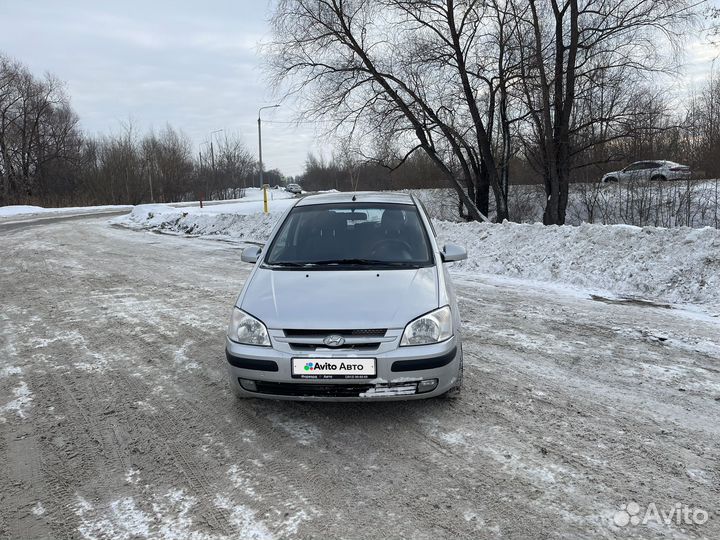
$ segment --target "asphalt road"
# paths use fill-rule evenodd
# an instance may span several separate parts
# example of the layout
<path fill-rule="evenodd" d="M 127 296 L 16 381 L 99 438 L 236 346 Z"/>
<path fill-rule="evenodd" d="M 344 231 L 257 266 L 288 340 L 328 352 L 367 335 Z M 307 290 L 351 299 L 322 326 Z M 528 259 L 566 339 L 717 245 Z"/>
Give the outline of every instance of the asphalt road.
<path fill-rule="evenodd" d="M 41 225 L 0 228 L 0 538 L 63 538 L 403 538 L 566 537 L 719 537 L 720 371 L 719 320 L 702 314 L 650 306 L 599 302 L 577 292 L 484 276 L 456 275 L 464 324 L 466 364 L 464 397 L 454 402 L 438 400 L 402 403 L 325 404 L 235 400 L 226 383 L 222 337 L 232 304 L 248 273 L 237 245 L 130 231 L 109 226 L 104 218 L 44 221 Z M 623 504 L 637 502 L 641 519 L 649 505 L 666 514 L 680 505 L 699 512 L 694 523 L 650 521 L 624 524 Z"/>

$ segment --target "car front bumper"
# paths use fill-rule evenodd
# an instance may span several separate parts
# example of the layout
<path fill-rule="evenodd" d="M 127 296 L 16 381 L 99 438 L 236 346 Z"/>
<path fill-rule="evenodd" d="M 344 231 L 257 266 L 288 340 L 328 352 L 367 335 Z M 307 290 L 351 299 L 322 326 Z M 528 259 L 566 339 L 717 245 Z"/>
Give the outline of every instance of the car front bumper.
<path fill-rule="evenodd" d="M 311 353 L 305 352 L 289 353 L 272 348 L 242 345 L 226 339 L 226 355 L 230 385 L 239 396 L 285 400 L 330 401 L 379 401 L 424 399 L 442 395 L 456 385 L 463 349 L 458 335 L 444 342 L 431 345 L 400 347 L 380 353 L 361 353 L 349 351 L 327 351 Z M 291 358 L 315 359 L 330 357 L 334 359 L 376 358 L 376 377 L 365 379 L 305 379 L 291 377 Z M 432 390 L 418 392 L 419 382 L 437 379 L 437 386 Z"/>

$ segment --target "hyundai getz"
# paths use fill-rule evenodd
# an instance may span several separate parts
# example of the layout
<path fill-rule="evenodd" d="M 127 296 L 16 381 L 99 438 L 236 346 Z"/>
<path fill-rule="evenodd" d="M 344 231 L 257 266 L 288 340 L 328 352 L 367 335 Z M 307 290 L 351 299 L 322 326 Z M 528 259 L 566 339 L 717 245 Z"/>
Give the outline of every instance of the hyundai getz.
<path fill-rule="evenodd" d="M 351 401 L 413 399 L 459 395 L 463 377 L 463 358 L 457 302 L 445 263 L 466 258 L 465 249 L 449 244 L 440 249 L 429 217 L 417 199 L 407 193 L 324 193 L 300 198 L 279 220 L 264 247 L 245 247 L 240 259 L 255 265 L 236 302 L 227 331 L 226 354 L 231 384 L 238 396 L 278 399 Z"/>

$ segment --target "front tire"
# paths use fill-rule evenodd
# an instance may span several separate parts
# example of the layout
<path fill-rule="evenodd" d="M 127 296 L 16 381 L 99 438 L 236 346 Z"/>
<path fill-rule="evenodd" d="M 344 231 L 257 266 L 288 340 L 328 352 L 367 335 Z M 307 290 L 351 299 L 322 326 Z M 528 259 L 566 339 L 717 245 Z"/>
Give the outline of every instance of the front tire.
<path fill-rule="evenodd" d="M 651 178 L 652 181 L 656 181 L 663 182 L 667 181 L 667 179 L 665 176 L 661 175 L 656 175 Z"/>

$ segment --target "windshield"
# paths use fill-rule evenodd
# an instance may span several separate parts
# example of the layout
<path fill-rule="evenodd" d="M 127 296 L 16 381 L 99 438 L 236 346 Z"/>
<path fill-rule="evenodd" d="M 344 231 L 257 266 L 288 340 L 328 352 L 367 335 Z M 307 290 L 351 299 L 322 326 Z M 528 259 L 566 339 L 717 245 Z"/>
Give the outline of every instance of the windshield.
<path fill-rule="evenodd" d="M 426 231 L 416 207 L 408 204 L 366 203 L 344 203 L 295 207 L 285 220 L 269 248 L 264 261 L 266 265 L 285 267 L 357 267 L 400 268 L 428 266 L 433 264 L 432 252 Z"/>

